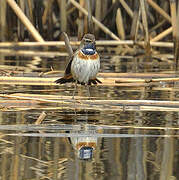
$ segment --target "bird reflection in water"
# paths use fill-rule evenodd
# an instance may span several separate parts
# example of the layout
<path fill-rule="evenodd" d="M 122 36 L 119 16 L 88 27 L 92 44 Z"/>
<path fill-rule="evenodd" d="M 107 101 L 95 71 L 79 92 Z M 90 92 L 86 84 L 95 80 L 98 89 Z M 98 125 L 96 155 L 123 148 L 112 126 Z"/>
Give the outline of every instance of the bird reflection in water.
<path fill-rule="evenodd" d="M 97 137 L 94 136 L 96 132 L 96 130 L 95 129 L 90 127 L 89 125 L 85 123 L 86 124 L 82 124 L 82 128 L 79 130 L 74 131 L 70 131 L 70 133 L 74 133 L 78 135 L 73 137 L 70 137 L 69 140 L 75 150 L 75 152 L 77 155 L 79 159 L 84 160 L 91 160 L 93 158 L 95 149 L 96 149 L 97 145 Z"/>

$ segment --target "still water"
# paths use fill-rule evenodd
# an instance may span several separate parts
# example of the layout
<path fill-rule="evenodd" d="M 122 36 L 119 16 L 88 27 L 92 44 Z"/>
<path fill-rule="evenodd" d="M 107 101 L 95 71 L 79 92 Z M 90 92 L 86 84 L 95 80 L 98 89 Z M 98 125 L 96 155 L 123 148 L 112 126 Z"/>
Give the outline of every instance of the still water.
<path fill-rule="evenodd" d="M 0 179 L 6 180 L 11 179 L 15 180 L 34 179 L 43 180 L 50 179 L 54 180 L 59 179 L 78 179 L 135 180 L 175 180 L 179 179 L 179 115 L 179 107 L 156 107 L 122 106 L 116 103 L 113 107 L 102 103 L 102 100 L 155 100 L 178 101 L 178 92 L 179 88 L 178 84 L 173 84 L 161 83 L 153 88 L 139 87 L 129 87 L 102 85 L 90 88 L 90 93 L 95 100 L 101 100 L 101 106 L 96 106 L 94 102 L 88 105 L 89 109 L 83 102 L 71 102 L 72 105 L 64 108 L 65 104 L 59 105 L 54 103 L 20 100 L 1 97 L 0 114 L 0 175 Z M 166 73 L 173 74 L 171 61 L 162 61 L 155 59 L 150 63 L 144 58 L 112 56 L 104 54 L 101 59 L 101 72 L 106 73 Z M 50 71 L 51 67 L 57 70 L 63 71 L 65 67 L 65 57 L 57 58 L 45 58 L 41 61 L 32 63 L 32 58 L 26 57 L 1 55 L 1 65 L 0 67 L 2 74 L 6 68 L 14 73 L 19 70 L 31 75 L 37 73 Z M 22 93 L 43 96 L 51 95 L 57 98 L 61 96 L 71 96 L 74 88 L 71 84 L 58 86 L 9 84 L 5 85 L 1 83 L 0 88 L 2 94 Z M 85 87 L 78 87 L 76 95 L 86 97 L 86 92 Z M 47 115 L 39 125 L 35 123 L 43 111 Z"/>

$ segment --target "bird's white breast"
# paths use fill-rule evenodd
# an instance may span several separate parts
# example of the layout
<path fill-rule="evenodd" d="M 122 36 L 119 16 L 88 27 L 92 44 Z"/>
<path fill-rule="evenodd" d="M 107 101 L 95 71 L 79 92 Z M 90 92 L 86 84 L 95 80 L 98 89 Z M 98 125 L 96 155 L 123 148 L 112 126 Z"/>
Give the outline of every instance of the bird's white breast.
<path fill-rule="evenodd" d="M 87 55 L 81 54 L 83 53 L 79 51 L 79 52 L 74 58 L 72 62 L 71 69 L 72 74 L 74 79 L 79 81 L 80 82 L 88 83 L 89 79 L 94 79 L 96 76 L 100 68 L 100 59 L 98 54 L 97 53 L 94 55 Z"/>

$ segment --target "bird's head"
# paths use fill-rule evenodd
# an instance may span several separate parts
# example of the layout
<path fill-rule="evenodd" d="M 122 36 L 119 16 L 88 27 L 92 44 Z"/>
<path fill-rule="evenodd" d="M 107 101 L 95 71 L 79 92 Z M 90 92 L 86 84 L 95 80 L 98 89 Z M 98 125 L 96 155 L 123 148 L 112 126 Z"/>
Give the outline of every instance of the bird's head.
<path fill-rule="evenodd" d="M 82 40 L 80 45 L 80 49 L 82 49 L 82 52 L 87 55 L 91 55 L 95 54 L 96 50 L 95 41 L 95 36 L 92 34 L 85 34 Z"/>

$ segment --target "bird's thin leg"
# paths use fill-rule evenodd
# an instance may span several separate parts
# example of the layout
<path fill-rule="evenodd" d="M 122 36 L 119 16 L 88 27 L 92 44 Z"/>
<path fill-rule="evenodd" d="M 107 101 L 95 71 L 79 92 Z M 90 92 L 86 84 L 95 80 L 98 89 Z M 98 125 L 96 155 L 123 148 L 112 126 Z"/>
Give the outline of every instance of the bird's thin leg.
<path fill-rule="evenodd" d="M 72 99 L 74 99 L 75 94 L 77 87 L 77 79 L 75 82 L 75 87 L 73 93 Z"/>
<path fill-rule="evenodd" d="M 90 92 L 90 88 L 88 87 L 91 86 L 87 84 L 86 86 L 87 90 L 87 92 L 88 100 L 91 100 Z M 88 117 L 88 111 L 89 110 L 85 109 L 86 116 Z M 90 107 L 91 106 L 91 102 L 89 101 L 88 106 Z"/>
<path fill-rule="evenodd" d="M 87 90 L 87 94 L 90 99 L 90 91 L 88 83 L 86 86 Z"/>
<path fill-rule="evenodd" d="M 77 79 L 75 82 L 75 87 L 74 87 L 72 99 L 74 100 L 74 98 L 77 87 Z M 74 109 L 75 119 L 75 121 L 77 117 L 76 110 L 76 102 L 74 101 Z"/>

